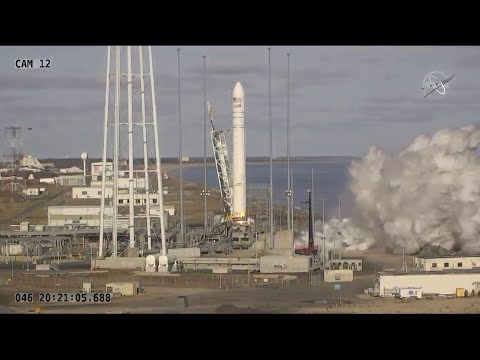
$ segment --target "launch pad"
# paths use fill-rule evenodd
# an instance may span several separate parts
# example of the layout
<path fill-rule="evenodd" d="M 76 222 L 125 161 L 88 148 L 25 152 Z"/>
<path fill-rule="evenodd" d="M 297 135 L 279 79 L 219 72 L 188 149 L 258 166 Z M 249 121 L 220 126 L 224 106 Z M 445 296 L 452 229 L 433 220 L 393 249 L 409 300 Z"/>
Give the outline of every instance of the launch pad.
<path fill-rule="evenodd" d="M 207 103 L 208 114 L 211 125 L 211 138 L 219 186 L 222 199 L 223 211 L 223 220 L 209 229 L 201 228 L 190 231 L 185 238 L 190 246 L 196 246 L 200 248 L 203 255 L 223 254 L 228 255 L 232 253 L 234 249 L 247 249 L 255 242 L 256 234 L 252 221 L 247 218 L 246 203 L 246 170 L 244 94 L 243 86 L 237 81 L 233 90 L 232 102 L 233 124 L 233 171 L 231 171 L 228 150 L 224 131 L 215 129 L 212 107 Z"/>
<path fill-rule="evenodd" d="M 101 227 L 99 237 L 99 257 L 105 254 L 104 244 L 107 220 L 113 223 L 112 246 L 111 252 L 113 256 L 121 259 L 106 259 L 102 264 L 115 267 L 140 267 L 150 272 L 169 272 L 183 268 L 182 260 L 197 259 L 204 257 L 232 255 L 235 250 L 251 249 L 255 243 L 255 255 L 257 259 L 257 244 L 259 231 L 256 222 L 262 225 L 261 233 L 265 234 L 267 229 L 264 217 L 266 212 L 252 216 L 256 209 L 253 201 L 251 209 L 247 209 L 246 150 L 245 113 L 245 93 L 241 83 L 236 81 L 232 94 L 232 129 L 233 159 L 231 168 L 225 134 L 223 130 L 215 129 L 212 109 L 207 102 L 208 114 L 211 124 L 211 138 L 216 169 L 223 207 L 221 218 L 213 225 L 190 229 L 184 233 L 182 225 L 180 238 L 166 242 L 165 229 L 162 216 L 156 216 L 163 213 L 163 195 L 158 189 L 163 189 L 161 176 L 158 137 L 154 138 L 155 167 L 152 171 L 148 163 L 148 150 L 143 148 L 144 166 L 139 172 L 144 174 L 145 189 L 136 188 L 133 166 L 133 139 L 130 132 L 128 140 L 128 194 L 128 214 L 114 211 L 112 220 L 103 211 L 108 200 L 102 195 Z M 128 82 L 128 123 L 120 123 L 118 111 L 120 100 L 118 95 L 120 84 L 115 80 L 115 102 L 114 123 L 108 123 L 109 112 L 106 112 L 104 135 L 104 151 L 102 165 L 102 194 L 105 194 L 106 180 L 113 180 L 113 204 L 117 201 L 120 163 L 119 154 L 120 139 L 117 129 L 114 135 L 114 159 L 111 171 L 107 170 L 107 156 L 106 145 L 108 138 L 108 125 L 112 125 L 116 129 L 121 125 L 128 125 L 130 129 L 134 123 L 132 107 L 132 84 Z M 117 244 L 117 220 L 128 220 L 128 253 L 119 254 Z M 139 219 L 146 223 L 146 233 L 143 240 L 148 242 L 148 251 L 141 254 L 134 250 L 137 242 L 135 227 Z M 120 73 L 120 51 L 117 46 L 114 53 L 116 79 L 122 76 L 131 77 L 131 48 L 127 48 L 128 71 L 125 75 Z M 156 130 L 156 110 L 154 102 L 150 119 L 146 119 L 144 115 L 138 124 L 142 125 L 144 144 L 147 140 L 146 126 L 151 124 Z M 135 212 L 134 193 L 145 192 L 146 198 L 146 211 L 143 215 Z M 152 249 L 152 225 L 155 219 L 160 226 L 157 233 L 161 239 L 161 249 Z M 145 74 L 141 67 L 140 88 L 145 89 L 142 76 L 153 78 L 153 73 L 150 47 L 148 48 L 149 72 Z M 263 251 L 271 251 L 275 245 L 272 241 L 263 243 Z M 158 202 L 150 204 L 149 198 L 158 190 Z M 155 89 L 152 82 L 150 91 L 153 99 Z M 216 264 L 205 257 L 205 264 Z M 285 250 L 293 254 L 293 240 L 292 246 Z M 110 85 L 110 76 L 107 80 L 107 92 Z M 98 259 L 95 266 L 99 266 L 103 259 Z M 157 210 L 158 214 L 152 214 L 151 209 Z M 252 266 L 258 270 L 259 262 Z M 107 62 L 110 64 L 110 47 Z M 193 257 L 188 255 L 193 248 Z M 142 109 L 146 105 L 142 100 Z M 157 190 L 151 186 L 154 182 Z M 173 253 L 178 250 L 178 257 Z M 140 47 L 140 58 L 143 53 Z M 228 262 L 232 258 L 224 258 Z M 268 231 L 275 231 L 269 227 Z M 106 72 L 110 74 L 109 67 Z M 143 259 L 137 262 L 137 258 Z"/>

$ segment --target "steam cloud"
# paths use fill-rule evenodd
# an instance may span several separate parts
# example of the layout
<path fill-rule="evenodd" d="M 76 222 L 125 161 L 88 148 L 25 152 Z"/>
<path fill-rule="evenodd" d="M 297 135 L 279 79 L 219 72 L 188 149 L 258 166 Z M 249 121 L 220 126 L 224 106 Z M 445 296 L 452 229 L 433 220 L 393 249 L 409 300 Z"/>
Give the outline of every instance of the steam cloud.
<path fill-rule="evenodd" d="M 331 220 L 326 225 L 327 242 L 331 245 L 334 240 L 338 245 L 342 243 L 352 249 L 365 250 L 377 245 L 388 251 L 415 253 L 427 244 L 439 245 L 449 250 L 477 253 L 480 251 L 480 160 L 477 150 L 480 143 L 480 127 L 475 126 L 461 128 L 440 130 L 431 137 L 424 135 L 417 137 L 409 147 L 396 156 L 389 156 L 379 147 L 372 147 L 368 153 L 361 161 L 353 163 L 350 168 L 351 180 L 350 189 L 353 193 L 356 216 L 346 221 Z M 316 236 L 316 243 L 320 239 Z"/>
<path fill-rule="evenodd" d="M 336 219 L 332 219 L 325 224 L 325 231 L 326 235 L 325 242 L 326 251 L 338 249 L 341 247 L 347 247 L 351 250 L 359 250 L 363 251 L 368 250 L 375 241 L 373 237 L 369 232 L 352 223 L 351 219 L 345 219 L 341 222 Z M 323 249 L 323 225 L 321 220 L 317 220 L 315 223 L 314 236 L 314 245 L 318 246 L 319 249 Z M 308 231 L 303 231 L 295 237 L 295 244 L 307 245 L 308 241 Z"/>

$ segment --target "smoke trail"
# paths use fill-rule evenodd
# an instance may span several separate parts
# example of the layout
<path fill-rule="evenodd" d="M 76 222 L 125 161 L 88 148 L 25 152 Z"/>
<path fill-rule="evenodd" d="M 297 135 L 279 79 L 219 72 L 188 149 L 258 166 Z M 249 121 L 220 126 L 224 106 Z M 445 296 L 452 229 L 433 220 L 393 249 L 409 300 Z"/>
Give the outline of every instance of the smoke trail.
<path fill-rule="evenodd" d="M 347 221 L 330 220 L 326 226 L 327 238 L 330 244 L 335 240 L 355 249 L 363 250 L 376 245 L 390 251 L 400 251 L 404 249 L 406 253 L 415 253 L 426 244 L 439 245 L 450 250 L 460 250 L 471 253 L 480 251 L 480 161 L 477 150 L 480 143 L 480 127 L 474 126 L 461 128 L 440 130 L 431 137 L 424 135 L 417 137 L 409 147 L 396 156 L 389 156 L 379 147 L 372 147 L 368 153 L 361 161 L 353 163 L 350 168 L 351 180 L 350 188 L 358 215 Z"/>

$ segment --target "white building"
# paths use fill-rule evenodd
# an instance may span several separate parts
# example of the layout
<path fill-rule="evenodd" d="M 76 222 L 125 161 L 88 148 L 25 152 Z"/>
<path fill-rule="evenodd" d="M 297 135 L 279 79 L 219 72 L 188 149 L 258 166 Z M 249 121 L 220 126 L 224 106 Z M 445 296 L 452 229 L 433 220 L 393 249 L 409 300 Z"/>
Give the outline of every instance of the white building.
<path fill-rule="evenodd" d="M 351 269 L 327 269 L 323 271 L 324 275 L 324 281 L 327 282 L 348 282 L 353 281 L 354 277 L 354 271 Z"/>
<path fill-rule="evenodd" d="M 39 181 L 40 183 L 51 184 L 55 184 L 55 178 L 40 178 Z"/>
<path fill-rule="evenodd" d="M 72 189 L 72 198 L 75 199 L 101 199 L 101 188 L 83 187 L 75 187 L 73 188 Z M 111 188 L 106 188 L 106 198 L 109 198 L 113 196 L 113 189 Z"/>
<path fill-rule="evenodd" d="M 84 186 L 85 184 L 85 178 L 82 173 L 82 175 L 62 175 L 56 178 L 56 181 L 59 185 L 68 187 L 79 186 Z"/>
<path fill-rule="evenodd" d="M 91 164 L 91 170 L 92 182 L 95 181 L 101 180 L 103 167 L 103 163 L 101 162 L 96 162 Z M 106 177 L 108 178 L 112 178 L 113 176 L 113 163 L 111 162 L 107 162 L 106 165 Z"/>
<path fill-rule="evenodd" d="M 260 258 L 260 273 L 298 273 L 309 272 L 314 270 L 318 268 L 314 262 L 313 256 L 293 255 L 265 255 Z"/>
<path fill-rule="evenodd" d="M 40 163 L 38 159 L 28 155 L 29 156 L 24 156 L 20 161 L 20 166 L 23 167 L 40 170 L 44 170 L 44 166 Z"/>
<path fill-rule="evenodd" d="M 26 232 L 30 231 L 30 222 L 26 221 L 25 222 L 21 222 L 20 224 L 19 231 Z"/>
<path fill-rule="evenodd" d="M 83 187 L 74 187 L 72 190 L 72 199 L 101 199 L 102 195 L 101 188 Z M 130 203 L 130 199 L 128 191 L 124 190 L 119 190 L 118 195 L 118 205 L 127 205 Z M 135 201 L 135 205 L 141 206 L 142 205 L 146 205 L 147 201 L 145 193 L 135 193 L 134 196 Z M 154 205 L 158 203 L 158 194 L 154 193 L 150 193 L 149 196 L 151 205 Z M 106 188 L 106 198 L 113 198 L 113 188 Z"/>
<path fill-rule="evenodd" d="M 40 169 L 24 167 L 19 167 L 18 169 L 19 171 L 23 171 L 27 172 L 26 171 L 34 173 L 37 173 L 43 171 Z"/>
<path fill-rule="evenodd" d="M 127 205 L 130 203 L 130 199 L 129 194 L 128 192 L 119 192 L 118 197 L 118 204 L 121 205 Z M 134 194 L 135 204 L 136 205 L 140 206 L 142 205 L 146 205 L 147 201 L 145 193 L 138 193 Z M 158 194 L 154 193 L 150 193 L 149 196 L 150 201 L 150 205 L 154 205 L 158 204 Z"/>
<path fill-rule="evenodd" d="M 96 228 L 100 227 L 100 220 L 101 206 L 48 206 L 48 227 L 58 227 L 71 229 L 85 227 L 91 227 Z M 105 228 L 112 228 L 112 207 L 105 207 Z M 118 229 L 129 229 L 129 219 L 118 219 Z M 168 223 L 168 214 L 165 210 L 164 218 L 166 226 Z M 151 210 L 151 215 L 158 214 L 158 211 Z"/>
<path fill-rule="evenodd" d="M 38 196 L 39 194 L 39 188 L 28 188 L 22 191 L 24 195 L 31 196 Z"/>
<path fill-rule="evenodd" d="M 421 289 L 424 295 L 425 294 L 453 295 L 457 293 L 457 289 L 462 289 L 467 292 L 467 295 L 472 295 L 473 290 L 477 295 L 480 288 L 480 272 L 424 272 L 402 273 L 381 273 L 375 276 L 374 292 L 382 297 L 386 297 L 393 296 L 399 293 L 401 288 L 414 288 Z"/>
<path fill-rule="evenodd" d="M 82 187 L 76 187 L 72 189 L 72 198 L 77 199 L 101 199 L 102 195 L 101 191 L 102 187 L 101 173 L 102 169 L 102 163 L 92 163 L 92 174 L 92 180 L 89 187 L 82 186 Z M 130 182 L 128 178 L 122 177 L 118 178 L 119 198 L 119 204 L 129 204 L 128 198 L 129 200 L 128 191 Z M 107 178 L 105 182 L 105 186 L 106 198 L 110 198 L 113 197 L 113 179 Z M 145 178 L 134 178 L 134 189 L 145 189 Z M 139 198 L 142 200 L 137 200 L 135 203 L 139 205 L 146 204 L 146 200 L 142 199 L 147 196 L 140 194 L 135 196 L 135 199 Z M 152 199 L 158 199 L 157 195 L 151 193 L 151 203 L 157 203 Z M 107 172 L 110 171 L 107 167 Z"/>
<path fill-rule="evenodd" d="M 77 167 L 72 167 L 68 168 L 64 168 L 60 169 L 61 174 L 62 173 L 71 174 L 82 173 L 83 175 L 83 170 Z"/>
<path fill-rule="evenodd" d="M 118 180 L 118 188 L 121 189 L 128 189 L 129 187 L 129 178 L 119 177 Z M 143 178 L 134 178 L 134 188 L 139 189 L 145 189 L 145 179 Z M 90 185 L 91 187 L 100 188 L 102 187 L 102 183 L 101 179 L 99 180 L 92 180 L 91 184 Z M 113 180 L 109 179 L 107 179 L 105 183 L 106 187 L 110 187 L 113 188 Z"/>
<path fill-rule="evenodd" d="M 418 257 L 414 258 L 414 271 L 439 271 L 450 270 L 473 269 L 480 268 L 480 256 L 445 256 L 443 257 Z"/>
<path fill-rule="evenodd" d="M 51 227 L 71 228 L 82 227 L 100 227 L 100 216 L 101 206 L 48 206 L 48 225 Z M 112 228 L 112 222 L 108 220 L 109 214 L 111 217 L 112 211 L 112 207 L 105 207 L 106 221 L 105 228 Z M 118 228 L 123 229 L 128 229 L 129 221 L 128 219 L 118 219 Z"/>
<path fill-rule="evenodd" d="M 362 271 L 363 267 L 362 265 L 363 263 L 362 259 L 331 259 L 326 261 L 326 265 L 327 269 L 333 270 L 350 269 L 354 271 Z"/>

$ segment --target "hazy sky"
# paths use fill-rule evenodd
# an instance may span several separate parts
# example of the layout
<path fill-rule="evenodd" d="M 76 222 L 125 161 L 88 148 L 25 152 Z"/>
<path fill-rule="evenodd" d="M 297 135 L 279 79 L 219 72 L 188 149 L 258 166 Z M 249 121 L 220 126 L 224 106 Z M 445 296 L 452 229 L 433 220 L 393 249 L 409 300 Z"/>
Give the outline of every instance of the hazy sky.
<path fill-rule="evenodd" d="M 274 154 L 279 157 L 286 154 L 286 105 L 287 51 L 290 50 L 292 155 L 362 155 L 374 144 L 393 152 L 401 150 L 419 134 L 430 133 L 442 128 L 478 124 L 480 120 L 480 47 L 348 47 L 344 46 L 326 47 L 272 47 L 272 113 L 274 128 Z M 24 133 L 24 147 L 26 152 L 38 157 L 78 157 L 83 150 L 93 157 L 101 154 L 103 125 L 106 60 L 106 47 L 4 47 L 0 48 L 0 126 L 18 125 L 34 129 Z M 182 93 L 182 116 L 184 127 L 184 154 L 188 156 L 203 156 L 203 54 L 207 54 L 207 98 L 213 105 L 217 127 L 227 129 L 232 127 L 231 102 L 232 90 L 236 81 L 242 81 L 246 94 L 247 154 L 253 156 L 268 155 L 268 52 L 266 47 L 218 47 L 183 47 L 181 51 Z M 176 156 L 178 151 L 177 47 L 153 47 L 161 152 L 163 156 Z M 456 73 L 445 95 L 434 94 L 424 99 L 421 89 L 424 76 L 433 71 L 441 71 L 449 75 Z M 21 70 L 15 68 L 15 59 L 51 59 L 51 69 Z M 2 150 L 6 147 L 2 130 Z M 207 148 L 211 155 L 210 141 Z"/>

